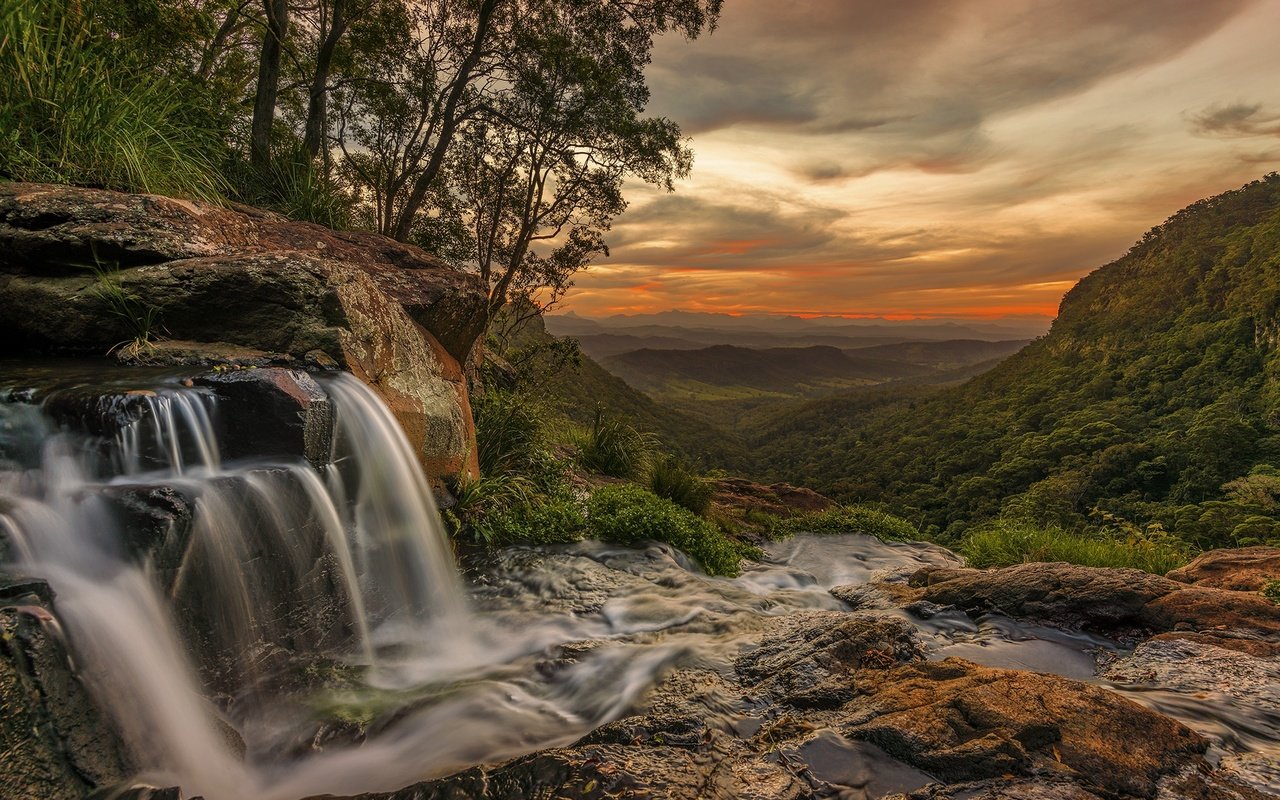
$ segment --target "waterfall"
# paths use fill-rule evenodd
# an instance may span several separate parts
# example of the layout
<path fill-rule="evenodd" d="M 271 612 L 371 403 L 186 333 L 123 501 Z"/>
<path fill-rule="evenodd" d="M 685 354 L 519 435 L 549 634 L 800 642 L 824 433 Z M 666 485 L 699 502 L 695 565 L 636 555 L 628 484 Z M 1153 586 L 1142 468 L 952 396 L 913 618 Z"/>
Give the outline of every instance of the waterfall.
<path fill-rule="evenodd" d="M 332 458 L 319 469 L 301 459 L 224 463 L 219 455 L 217 398 L 210 390 L 172 385 L 95 399 L 79 424 L 59 426 L 42 407 L 13 396 L 0 404 L 0 545 L 8 544 L 11 569 L 46 579 L 56 594 L 56 608 L 91 688 L 111 713 L 151 781 L 179 784 L 210 799 L 265 796 L 267 776 L 237 754 L 238 742 L 210 696 L 244 715 L 303 656 L 318 657 L 360 672 L 367 682 L 396 682 L 394 670 L 381 668 L 386 652 L 401 662 L 407 649 L 428 660 L 434 649 L 466 650 L 468 614 L 463 588 L 428 485 L 396 420 L 368 387 L 348 375 L 323 381 L 335 408 Z M 173 512 L 143 536 L 126 513 L 159 496 Z"/>

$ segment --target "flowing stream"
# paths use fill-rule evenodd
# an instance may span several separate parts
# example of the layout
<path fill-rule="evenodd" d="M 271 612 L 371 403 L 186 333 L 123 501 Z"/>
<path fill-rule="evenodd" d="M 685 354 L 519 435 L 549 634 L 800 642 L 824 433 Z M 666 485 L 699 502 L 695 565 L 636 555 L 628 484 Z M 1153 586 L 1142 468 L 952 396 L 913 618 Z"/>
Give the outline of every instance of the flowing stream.
<path fill-rule="evenodd" d="M 770 617 L 808 609 L 845 609 L 828 589 L 930 564 L 959 565 L 955 555 L 929 544 L 883 543 L 867 536 L 801 537 L 769 547 L 767 560 L 734 580 L 710 579 L 665 545 L 633 550 L 594 542 L 551 548 L 513 548 L 475 559 L 463 580 L 421 471 L 390 412 L 363 384 L 345 375 L 323 380 L 336 409 L 333 454 L 320 468 L 301 460 L 223 461 L 218 404 L 212 391 L 184 386 L 177 376 L 150 373 L 99 393 L 75 424 L 53 420 L 50 404 L 101 379 L 73 381 L 37 392 L 0 390 L 0 545 L 8 546 L 9 570 L 48 579 L 81 671 L 145 765 L 144 779 L 214 800 L 293 798 L 397 789 L 425 778 L 567 742 L 622 714 L 669 669 L 693 664 L 725 670 Z M 960 656 L 983 663 L 1093 679 L 1096 656 L 1124 652 L 1105 639 L 991 617 L 974 622 L 961 614 L 943 613 L 916 623 L 935 657 Z M 1180 717 L 1219 740 L 1221 752 L 1276 754 L 1280 712 L 1224 695 L 1209 704 L 1186 693 L 1119 688 L 1134 698 Z M 139 498 L 189 506 L 192 522 L 153 524 L 144 537 L 121 509 L 138 509 Z M 549 670 L 549 655 L 564 644 L 579 648 L 580 656 Z"/>

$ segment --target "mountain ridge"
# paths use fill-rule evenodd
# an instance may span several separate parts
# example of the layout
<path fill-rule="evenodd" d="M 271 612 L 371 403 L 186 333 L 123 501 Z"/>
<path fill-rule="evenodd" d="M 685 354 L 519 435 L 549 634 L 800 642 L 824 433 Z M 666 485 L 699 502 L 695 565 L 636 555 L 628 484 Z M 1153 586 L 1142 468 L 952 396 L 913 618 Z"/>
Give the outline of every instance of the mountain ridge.
<path fill-rule="evenodd" d="M 1088 274 L 1065 297 L 1049 333 L 973 380 L 903 406 L 890 403 L 841 418 L 792 412 L 765 421 L 749 438 L 762 474 L 809 485 L 852 499 L 880 501 L 915 513 L 934 527 L 957 535 L 976 522 L 1013 513 L 1072 527 L 1106 515 L 1172 531 L 1200 545 L 1242 544 L 1280 536 L 1280 478 L 1273 487 L 1268 476 L 1280 458 L 1280 180 L 1274 173 L 1241 188 L 1191 205 L 1149 232 L 1122 257 Z"/>

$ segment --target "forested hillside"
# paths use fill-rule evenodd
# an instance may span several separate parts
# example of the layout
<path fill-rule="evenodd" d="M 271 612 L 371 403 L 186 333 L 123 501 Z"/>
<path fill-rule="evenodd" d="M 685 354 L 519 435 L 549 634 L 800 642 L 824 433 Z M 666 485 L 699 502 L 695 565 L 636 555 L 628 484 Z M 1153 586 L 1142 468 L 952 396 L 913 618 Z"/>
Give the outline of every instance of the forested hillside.
<path fill-rule="evenodd" d="M 955 535 L 979 521 L 1000 516 L 1045 524 L 1084 525 L 1087 521 L 1158 526 L 1200 546 L 1238 544 L 1275 539 L 1280 531 L 1280 355 L 1280 176 L 1272 174 L 1238 190 L 1198 202 L 1146 234 L 1125 256 L 1085 277 L 1065 297 L 1051 332 L 990 371 L 960 386 L 920 398 L 887 396 L 819 400 L 762 417 L 750 439 L 763 475 L 810 484 L 849 499 L 881 501 L 914 514 L 941 533 Z"/>
<path fill-rule="evenodd" d="M 559 339 L 547 333 L 540 316 L 532 316 L 522 322 L 499 348 L 513 359 L 520 378 L 522 396 L 542 405 L 554 416 L 578 425 L 589 425 L 598 409 L 658 438 L 664 448 L 702 467 L 743 468 L 749 461 L 739 439 L 705 416 L 690 412 L 695 410 L 658 401 L 637 390 L 576 349 L 573 340 Z"/>
<path fill-rule="evenodd" d="M 830 346 L 753 349 L 728 345 L 719 345 L 696 350 L 672 350 L 642 349 L 606 358 L 601 365 L 633 386 L 652 395 L 677 400 L 734 399 L 758 396 L 786 397 L 822 394 L 899 378 L 920 376 L 933 372 L 929 368 L 881 358 L 864 357 Z"/>

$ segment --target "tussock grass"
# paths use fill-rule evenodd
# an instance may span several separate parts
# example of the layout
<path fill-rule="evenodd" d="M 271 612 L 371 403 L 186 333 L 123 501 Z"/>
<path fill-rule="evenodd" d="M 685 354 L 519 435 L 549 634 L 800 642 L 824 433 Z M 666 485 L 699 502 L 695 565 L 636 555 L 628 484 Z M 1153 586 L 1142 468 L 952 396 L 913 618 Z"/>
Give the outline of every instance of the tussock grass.
<path fill-rule="evenodd" d="M 1170 537 L 1130 537 L 1126 539 L 1115 538 L 1103 532 L 1073 532 L 1055 527 L 1043 527 L 1031 523 L 1000 521 L 982 527 L 969 534 L 961 544 L 960 550 L 971 566 L 979 568 L 1000 567 L 1029 562 L 1065 562 L 1084 566 L 1134 568 L 1162 575 L 1188 562 L 1191 555 L 1186 545 Z"/>
<path fill-rule="evenodd" d="M 218 165 L 222 142 L 192 121 L 191 94 L 138 65 L 95 17 L 95 0 L 41 0 L 37 2 L 4 3 L 0 10 L 0 177 L 15 180 L 64 183 L 220 201 L 227 190 Z"/>
<path fill-rule="evenodd" d="M 640 478 L 648 465 L 656 443 L 651 435 L 641 432 L 625 422 L 607 415 L 602 407 L 597 407 L 591 428 L 578 438 L 578 462 L 584 469 L 607 476 L 629 479 Z"/>
<path fill-rule="evenodd" d="M 706 516 L 711 503 L 713 488 L 709 482 L 693 473 L 691 469 L 675 456 L 667 456 L 655 462 L 649 474 L 649 487 L 655 495 L 670 500 L 700 516 Z"/>

